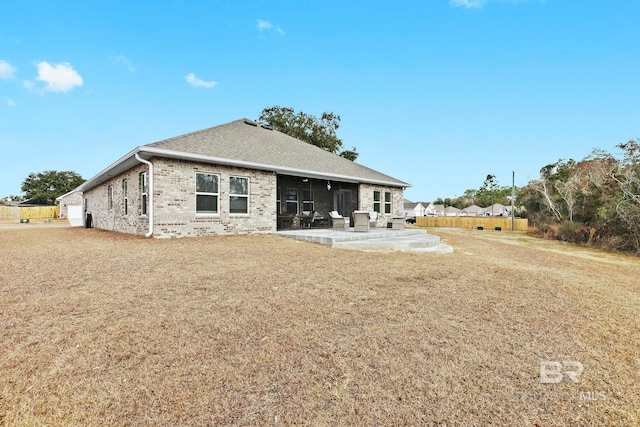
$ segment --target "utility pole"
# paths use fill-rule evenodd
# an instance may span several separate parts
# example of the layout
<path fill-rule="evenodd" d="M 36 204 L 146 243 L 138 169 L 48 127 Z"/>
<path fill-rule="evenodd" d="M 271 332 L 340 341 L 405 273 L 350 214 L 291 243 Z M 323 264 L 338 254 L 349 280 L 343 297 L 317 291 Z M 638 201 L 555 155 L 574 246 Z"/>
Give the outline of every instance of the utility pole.
<path fill-rule="evenodd" d="M 512 219 L 511 224 L 511 230 L 513 233 L 515 226 L 514 211 L 515 191 L 515 171 L 512 171 L 512 182 L 511 203 L 511 215 Z"/>

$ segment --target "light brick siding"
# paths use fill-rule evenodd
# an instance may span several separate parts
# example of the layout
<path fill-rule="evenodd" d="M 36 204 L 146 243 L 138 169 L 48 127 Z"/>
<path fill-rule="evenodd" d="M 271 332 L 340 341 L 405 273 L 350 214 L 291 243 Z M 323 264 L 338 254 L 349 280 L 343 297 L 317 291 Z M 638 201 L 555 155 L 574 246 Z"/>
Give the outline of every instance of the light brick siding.
<path fill-rule="evenodd" d="M 147 171 L 147 165 L 141 164 L 125 172 L 82 194 L 86 200 L 86 213 L 92 214 L 93 227 L 132 234 L 144 235 L 148 230 L 148 218 L 141 215 L 140 186 L 140 173 Z M 123 180 L 128 180 L 128 214 L 124 214 Z M 109 209 L 108 202 L 108 186 L 113 186 L 113 208 Z"/>
<path fill-rule="evenodd" d="M 403 188 L 366 184 L 360 184 L 359 193 L 359 210 L 374 211 L 374 191 L 380 191 L 381 195 L 381 213 L 378 217 L 377 222 L 378 227 L 386 227 L 387 220 L 389 220 L 400 211 L 404 211 L 404 203 Z M 391 192 L 391 214 L 384 214 L 384 196 L 385 192 Z"/>
<path fill-rule="evenodd" d="M 150 160 L 154 164 L 153 183 L 154 225 L 153 236 L 157 238 L 235 234 L 276 231 L 276 175 L 272 173 L 248 169 L 160 158 L 154 158 Z M 142 164 L 84 193 L 88 203 L 87 212 L 92 212 L 94 227 L 133 234 L 144 235 L 148 232 L 148 217 L 141 214 L 141 196 L 140 173 L 147 172 L 147 166 Z M 219 174 L 219 189 L 218 214 L 206 216 L 196 215 L 195 178 L 197 172 Z M 229 176 L 249 177 L 249 214 L 229 214 Z M 128 179 L 128 214 L 124 215 L 123 180 Z M 107 195 L 109 185 L 113 186 L 113 208 L 109 209 Z"/>

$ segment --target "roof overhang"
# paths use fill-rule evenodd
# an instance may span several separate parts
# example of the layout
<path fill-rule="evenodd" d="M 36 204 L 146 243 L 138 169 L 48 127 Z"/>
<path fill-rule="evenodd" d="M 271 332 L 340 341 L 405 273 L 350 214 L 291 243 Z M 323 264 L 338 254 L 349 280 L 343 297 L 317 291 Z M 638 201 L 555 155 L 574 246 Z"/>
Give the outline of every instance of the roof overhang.
<path fill-rule="evenodd" d="M 132 168 L 140 163 L 136 158 L 136 154 L 143 159 L 148 160 L 154 157 L 158 157 L 230 166 L 273 172 L 273 173 L 319 179 L 353 183 L 363 183 L 396 187 L 411 187 L 409 183 L 378 180 L 374 180 L 346 175 L 307 170 L 260 163 L 184 152 L 145 146 L 139 146 L 78 187 L 76 191 L 82 192 L 87 191 Z"/>

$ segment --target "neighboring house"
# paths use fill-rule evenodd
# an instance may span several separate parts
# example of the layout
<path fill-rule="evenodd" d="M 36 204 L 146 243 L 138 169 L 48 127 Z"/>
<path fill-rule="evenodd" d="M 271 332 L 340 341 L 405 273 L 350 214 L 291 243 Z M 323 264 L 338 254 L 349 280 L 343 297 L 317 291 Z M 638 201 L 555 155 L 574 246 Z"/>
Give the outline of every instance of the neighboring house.
<path fill-rule="evenodd" d="M 414 217 L 416 216 L 414 211 L 418 203 L 412 202 L 410 202 L 405 199 L 405 200 L 403 204 L 403 209 L 407 217 Z"/>
<path fill-rule="evenodd" d="M 443 215 L 444 213 L 444 205 L 436 205 L 430 202 L 425 207 L 424 212 L 424 216 L 436 216 Z"/>
<path fill-rule="evenodd" d="M 504 205 L 500 204 L 494 204 L 492 205 L 482 209 L 482 211 L 480 215 L 487 216 L 496 216 L 505 217 L 509 215 L 508 211 Z"/>
<path fill-rule="evenodd" d="M 307 225 L 313 220 L 328 225 L 328 211 L 336 210 L 347 218 L 356 210 L 378 211 L 381 223 L 403 209 L 403 191 L 409 184 L 247 119 L 242 119 L 136 148 L 75 189 L 83 194 L 83 207 L 95 227 L 127 233 L 158 237 L 218 235 L 274 231 L 278 229 Z"/>
<path fill-rule="evenodd" d="M 479 216 L 483 209 L 480 207 L 476 205 L 472 205 L 463 209 L 460 213 L 461 216 Z"/>
<path fill-rule="evenodd" d="M 449 206 L 445 208 L 444 209 L 443 213 L 444 215 L 445 216 L 459 216 L 461 211 L 461 210 L 453 206 Z"/>
<path fill-rule="evenodd" d="M 424 216 L 425 214 L 425 208 L 421 201 L 416 203 L 412 202 L 406 202 L 405 200 L 404 207 L 404 212 L 405 210 L 407 216 L 410 217 L 415 217 Z"/>

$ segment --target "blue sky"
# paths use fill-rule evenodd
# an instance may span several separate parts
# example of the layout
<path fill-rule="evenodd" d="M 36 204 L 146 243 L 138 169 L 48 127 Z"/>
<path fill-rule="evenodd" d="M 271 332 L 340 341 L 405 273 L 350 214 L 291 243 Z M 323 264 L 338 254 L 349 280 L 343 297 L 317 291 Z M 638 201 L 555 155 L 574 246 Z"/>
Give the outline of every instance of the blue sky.
<path fill-rule="evenodd" d="M 88 179 L 135 147 L 245 117 L 256 119 L 263 108 L 277 104 L 318 116 L 324 111 L 332 111 L 343 118 L 338 133 L 347 148 L 355 146 L 360 154 L 358 162 L 412 184 L 404 195 L 413 201 L 459 196 L 468 188 L 480 188 L 487 174 L 496 174 L 500 185 L 510 185 L 512 171 L 516 172 L 516 186 L 537 178 L 540 168 L 561 158 L 582 159 L 596 147 L 615 152 L 615 145 L 640 136 L 640 3 L 620 0 L 476 0 L 370 1 L 365 2 L 284 0 L 258 1 L 117 0 L 103 1 L 3 0 L 0 9 L 0 196 L 19 194 L 22 181 L 29 173 L 50 170 L 73 170 Z"/>

